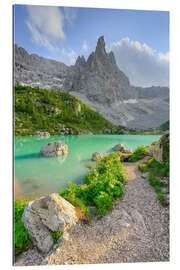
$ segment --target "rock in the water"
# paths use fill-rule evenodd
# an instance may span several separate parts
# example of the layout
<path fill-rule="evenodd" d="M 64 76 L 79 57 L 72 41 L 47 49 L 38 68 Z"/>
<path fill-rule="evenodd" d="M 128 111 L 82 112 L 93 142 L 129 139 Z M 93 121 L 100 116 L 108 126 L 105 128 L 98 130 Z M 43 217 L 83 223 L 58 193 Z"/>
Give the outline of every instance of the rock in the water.
<path fill-rule="evenodd" d="M 96 161 L 98 159 L 102 159 L 102 157 L 103 157 L 101 153 L 97 152 L 96 152 L 92 154 L 92 161 Z"/>
<path fill-rule="evenodd" d="M 53 157 L 61 156 L 64 155 L 68 154 L 68 146 L 62 142 L 60 141 L 56 141 L 58 142 L 51 142 L 42 146 L 40 150 L 40 154 L 44 156 Z"/>
<path fill-rule="evenodd" d="M 35 136 L 49 137 L 50 137 L 50 136 L 49 132 L 45 132 L 37 131 L 35 132 Z"/>
<path fill-rule="evenodd" d="M 39 198 L 41 199 L 30 201 L 25 208 L 23 213 L 22 220 L 24 223 L 25 227 L 28 231 L 29 236 L 33 243 L 41 252 L 46 253 L 52 248 L 53 244 L 53 240 L 51 236 L 51 232 L 55 232 L 59 230 L 63 232 L 68 229 L 73 225 L 77 223 L 78 219 L 76 215 L 75 208 L 67 201 L 55 193 L 54 193 L 44 197 Z"/>
<path fill-rule="evenodd" d="M 127 153 L 127 150 L 125 146 L 121 143 L 119 144 L 118 144 L 111 149 L 114 151 L 119 151 L 123 153 Z"/>

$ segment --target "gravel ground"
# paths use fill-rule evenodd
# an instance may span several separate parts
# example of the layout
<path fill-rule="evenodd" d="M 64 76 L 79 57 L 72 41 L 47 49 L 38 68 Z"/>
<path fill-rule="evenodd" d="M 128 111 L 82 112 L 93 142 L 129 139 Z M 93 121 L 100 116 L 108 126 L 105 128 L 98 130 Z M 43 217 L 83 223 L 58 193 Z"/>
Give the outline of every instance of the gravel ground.
<path fill-rule="evenodd" d="M 73 227 L 68 231 L 63 239 L 59 241 L 56 250 L 52 251 L 48 256 L 44 257 L 38 253 L 34 248 L 21 255 L 15 265 L 52 265 L 75 264 L 92 264 L 109 263 L 132 262 L 148 262 L 169 261 L 169 207 L 163 207 L 157 199 L 156 194 L 146 179 L 143 179 L 137 167 L 137 163 L 124 163 L 129 182 L 125 190 L 124 201 L 117 200 L 114 208 L 109 214 L 98 220 L 94 215 L 88 223 L 82 222 Z"/>

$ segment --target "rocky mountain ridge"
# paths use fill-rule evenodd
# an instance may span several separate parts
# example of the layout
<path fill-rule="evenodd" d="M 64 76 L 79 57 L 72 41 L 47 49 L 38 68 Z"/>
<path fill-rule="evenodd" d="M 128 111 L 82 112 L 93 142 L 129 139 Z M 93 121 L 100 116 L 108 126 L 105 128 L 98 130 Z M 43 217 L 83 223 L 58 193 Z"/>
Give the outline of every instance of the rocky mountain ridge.
<path fill-rule="evenodd" d="M 63 82 L 66 76 L 67 70 L 70 68 L 63 63 L 53 60 L 48 59 L 41 57 L 36 54 L 30 54 L 23 48 L 16 45 L 14 47 L 14 80 L 15 82 L 19 82 L 23 85 L 28 85 L 32 87 L 39 86 L 40 88 L 44 88 L 48 90 L 53 89 L 58 90 L 62 90 Z"/>
<path fill-rule="evenodd" d="M 97 111 L 114 124 L 126 126 L 132 128 L 144 129 L 156 127 L 169 120 L 169 87 L 151 87 L 145 88 L 132 86 L 129 81 L 128 77 L 118 68 L 113 52 L 106 53 L 104 37 L 103 36 L 98 39 L 95 51 L 91 53 L 86 61 L 84 56 L 79 56 L 76 61 L 75 65 L 69 67 L 62 63 L 56 61 L 43 58 L 33 54 L 29 55 L 23 48 L 18 48 L 15 44 L 15 82 L 19 82 L 23 84 L 34 86 L 39 86 L 40 88 L 53 89 L 62 91 L 66 91 L 79 98 L 85 103 Z"/>

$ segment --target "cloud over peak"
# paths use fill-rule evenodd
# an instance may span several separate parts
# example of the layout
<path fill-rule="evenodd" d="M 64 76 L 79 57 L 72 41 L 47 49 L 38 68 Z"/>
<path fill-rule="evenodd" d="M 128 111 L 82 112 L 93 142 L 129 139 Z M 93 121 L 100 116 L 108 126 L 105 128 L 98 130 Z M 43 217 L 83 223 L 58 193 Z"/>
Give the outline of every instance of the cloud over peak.
<path fill-rule="evenodd" d="M 115 42 L 111 43 L 110 48 L 114 53 L 116 58 L 117 64 L 122 71 L 128 76 L 132 85 L 139 86 L 143 86 L 145 87 L 154 85 L 155 86 L 169 86 L 169 53 L 164 54 L 162 53 L 158 53 L 151 48 L 146 44 L 142 44 L 137 41 L 132 41 L 127 37 Z"/>

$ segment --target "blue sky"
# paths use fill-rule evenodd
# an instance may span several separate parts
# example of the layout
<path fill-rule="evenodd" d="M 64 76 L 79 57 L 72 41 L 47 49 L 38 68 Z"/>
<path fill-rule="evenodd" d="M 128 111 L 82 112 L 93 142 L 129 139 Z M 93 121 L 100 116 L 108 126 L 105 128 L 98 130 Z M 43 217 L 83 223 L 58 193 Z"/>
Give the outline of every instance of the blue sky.
<path fill-rule="evenodd" d="M 132 84 L 145 86 L 158 85 L 168 85 L 169 79 L 169 13 L 164 11 L 149 11 L 127 10 L 111 9 L 55 7 L 32 6 L 16 5 L 14 8 L 14 40 L 16 44 L 23 47 L 30 53 L 35 53 L 41 56 L 55 59 L 69 65 L 74 63 L 78 55 L 83 55 L 87 58 L 90 53 L 95 49 L 98 37 L 104 35 L 107 51 L 113 50 L 119 68 L 128 75 Z"/>

